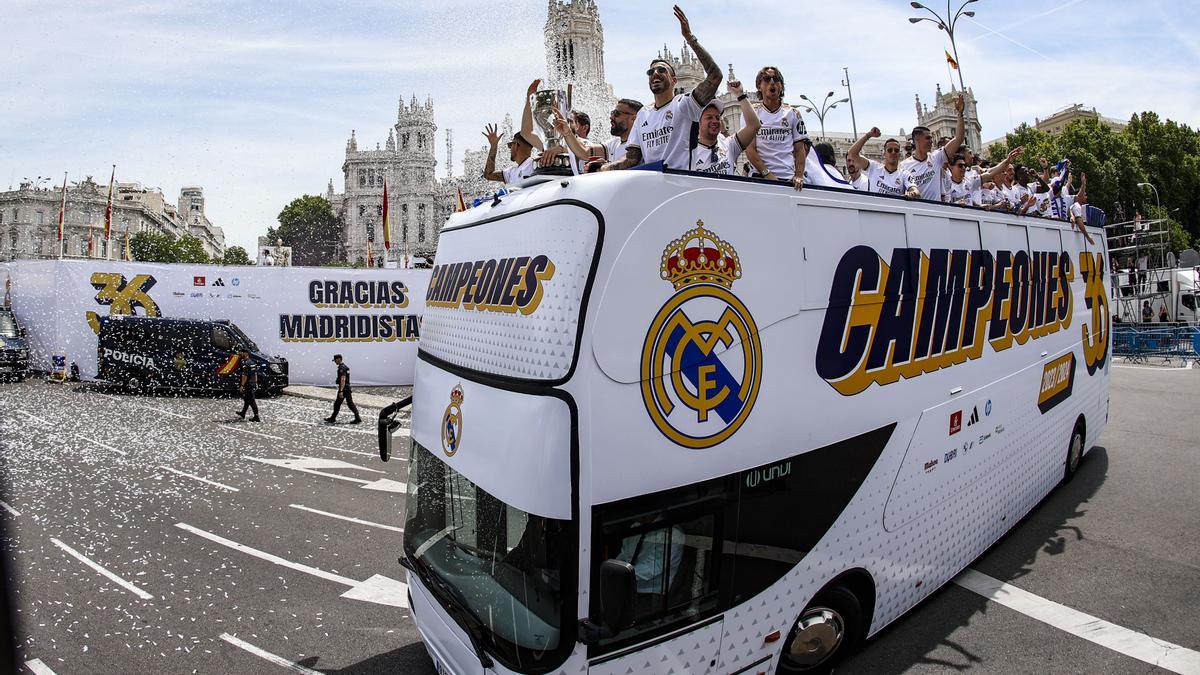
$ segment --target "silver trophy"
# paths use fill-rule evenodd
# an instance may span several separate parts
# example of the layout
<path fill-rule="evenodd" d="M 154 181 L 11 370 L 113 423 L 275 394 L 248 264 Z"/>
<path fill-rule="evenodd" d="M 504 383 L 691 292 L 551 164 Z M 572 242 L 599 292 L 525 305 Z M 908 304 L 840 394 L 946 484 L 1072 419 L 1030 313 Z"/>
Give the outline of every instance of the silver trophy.
<path fill-rule="evenodd" d="M 565 116 L 570 111 L 570 93 L 559 90 L 540 90 L 532 94 L 531 109 L 534 122 L 541 130 L 545 141 L 545 149 L 561 147 L 564 143 L 561 136 L 554 126 L 555 117 L 554 110 L 559 109 Z M 538 168 L 535 173 L 541 175 L 572 175 L 569 163 L 569 155 L 564 152 L 556 156 L 552 165 Z M 566 106 L 561 105 L 565 100 Z"/>

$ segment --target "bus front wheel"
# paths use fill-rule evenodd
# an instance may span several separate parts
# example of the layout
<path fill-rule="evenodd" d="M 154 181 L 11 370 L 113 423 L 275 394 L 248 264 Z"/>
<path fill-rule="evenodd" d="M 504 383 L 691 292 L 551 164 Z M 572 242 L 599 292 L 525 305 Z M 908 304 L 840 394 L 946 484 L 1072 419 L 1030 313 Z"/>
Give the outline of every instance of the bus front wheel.
<path fill-rule="evenodd" d="M 1063 477 L 1061 482 L 1065 483 L 1071 480 L 1080 465 L 1084 449 L 1084 445 L 1086 436 L 1085 431 L 1084 421 L 1081 417 L 1077 422 L 1072 432 L 1070 439 L 1066 457 Z"/>
<path fill-rule="evenodd" d="M 804 673 L 809 674 L 830 672 L 837 662 L 856 648 L 864 632 L 864 618 L 861 604 L 855 594 L 844 586 L 836 585 L 823 591 L 814 598 L 795 623 L 784 645 L 776 673 Z"/>

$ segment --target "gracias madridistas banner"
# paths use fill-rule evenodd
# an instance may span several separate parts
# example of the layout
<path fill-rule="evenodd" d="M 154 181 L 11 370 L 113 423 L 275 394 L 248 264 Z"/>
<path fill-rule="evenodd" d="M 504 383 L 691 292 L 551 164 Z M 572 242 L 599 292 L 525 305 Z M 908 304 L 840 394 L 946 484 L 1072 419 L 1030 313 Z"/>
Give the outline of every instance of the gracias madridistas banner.
<path fill-rule="evenodd" d="M 265 353 L 288 358 L 291 384 L 331 384 L 334 374 L 331 356 L 340 352 L 352 369 L 352 382 L 365 385 L 412 384 L 429 270 L 360 270 L 335 268 L 210 266 L 94 261 L 19 261 L 0 265 L 0 284 L 11 278 L 8 295 L 16 316 L 28 332 L 31 345 L 31 368 L 49 370 L 55 355 L 65 356 L 68 364 L 76 362 L 84 379 L 96 377 L 98 317 L 113 314 L 230 320 L 248 334 Z"/>

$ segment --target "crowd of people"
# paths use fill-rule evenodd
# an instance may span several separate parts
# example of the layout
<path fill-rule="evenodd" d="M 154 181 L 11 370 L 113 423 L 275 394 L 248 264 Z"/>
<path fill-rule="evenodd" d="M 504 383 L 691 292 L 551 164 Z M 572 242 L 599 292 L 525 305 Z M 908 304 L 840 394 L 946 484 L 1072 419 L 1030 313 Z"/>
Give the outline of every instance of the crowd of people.
<path fill-rule="evenodd" d="M 646 72 L 652 102 L 649 106 L 632 99 L 621 99 L 609 114 L 611 140 L 600 145 L 588 144 L 592 121 L 585 112 L 555 110 L 554 126 L 564 144 L 547 148 L 533 128 L 532 98 L 541 81 L 532 82 L 526 95 L 521 127 L 508 146 L 513 167 L 499 172 L 495 168 L 500 135 L 495 125 L 488 125 L 484 133 L 490 145 L 483 177 L 511 184 L 532 176 L 539 166 L 564 164 L 574 173 L 620 170 L 659 161 L 667 168 L 715 174 L 742 175 L 786 182 L 798 190 L 809 184 L 958 204 L 1069 221 L 1094 244 L 1086 228 L 1087 174 L 1081 175 L 1078 191 L 1073 193 L 1074 176 L 1066 159 L 1053 165 L 1041 157 L 1039 172 L 1013 164 L 1023 149 L 1016 148 L 993 167 L 965 145 L 964 98 L 956 98 L 957 123 L 954 138 L 936 139 L 928 127 L 916 126 L 904 145 L 896 138 L 885 139 L 882 163 L 861 155 L 867 142 L 882 135 L 875 127 L 855 142 L 845 157 L 845 175 L 838 168 L 833 145 L 811 142 L 798 110 L 783 102 L 786 82 L 778 66 L 763 66 L 755 76 L 755 96 L 745 93 L 740 82 L 731 78 L 727 85 L 741 111 L 741 128 L 735 135 L 722 134 L 722 105 L 716 93 L 724 77 L 714 58 L 699 44 L 682 9 L 673 7 L 683 38 L 703 67 L 706 77 L 689 92 L 676 93 L 677 76 L 673 64 L 663 59 L 652 60 Z"/>

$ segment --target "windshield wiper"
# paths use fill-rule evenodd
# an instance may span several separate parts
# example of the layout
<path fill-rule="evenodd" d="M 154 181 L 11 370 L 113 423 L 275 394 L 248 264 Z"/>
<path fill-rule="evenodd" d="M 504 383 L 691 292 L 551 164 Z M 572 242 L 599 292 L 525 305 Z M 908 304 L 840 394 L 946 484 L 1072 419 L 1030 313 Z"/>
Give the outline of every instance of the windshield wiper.
<path fill-rule="evenodd" d="M 490 668 L 494 666 L 494 662 L 484 649 L 479 638 L 476 633 L 472 623 L 480 623 L 478 619 L 468 607 L 465 599 L 457 589 L 439 577 L 433 570 L 429 570 L 428 577 L 449 596 L 449 598 L 460 612 L 466 615 L 468 620 L 464 622 L 464 628 L 475 654 L 483 668 Z"/>

